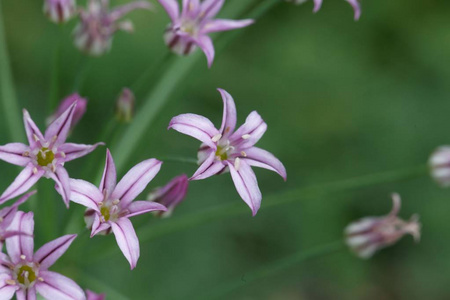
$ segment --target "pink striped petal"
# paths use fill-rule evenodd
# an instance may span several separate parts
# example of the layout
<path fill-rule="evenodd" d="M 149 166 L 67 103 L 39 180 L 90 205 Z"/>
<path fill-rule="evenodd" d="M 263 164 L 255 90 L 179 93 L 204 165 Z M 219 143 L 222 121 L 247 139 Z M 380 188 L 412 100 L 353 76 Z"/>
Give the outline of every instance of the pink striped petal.
<path fill-rule="evenodd" d="M 179 16 L 179 5 L 177 1 L 178 0 L 158 0 L 159 2 L 163 7 L 166 11 L 170 18 L 172 22 L 173 23 L 174 23 L 178 20 Z"/>
<path fill-rule="evenodd" d="M 37 298 L 36 293 L 36 289 L 34 285 L 33 287 L 26 289 L 21 289 L 17 290 L 16 295 L 17 300 L 36 300 Z"/>
<path fill-rule="evenodd" d="M 38 170 L 34 173 L 35 168 L 31 163 L 26 166 L 13 182 L 0 197 L 0 205 L 8 200 L 18 196 L 26 192 L 44 175 L 45 171 L 43 170 Z"/>
<path fill-rule="evenodd" d="M 103 222 L 103 224 L 100 220 L 100 215 L 97 213 L 95 213 L 91 233 L 91 238 L 96 235 L 104 231 L 106 231 L 111 228 L 110 222 Z"/>
<path fill-rule="evenodd" d="M 18 288 L 17 286 L 11 285 L 6 283 L 6 280 L 10 280 L 14 279 L 9 274 L 5 273 L 0 273 L 0 299 L 12 299 Z M 11 270 L 7 269 L 6 272 L 10 271 Z"/>
<path fill-rule="evenodd" d="M 66 162 L 82 157 L 90 153 L 95 150 L 98 146 L 105 145 L 102 141 L 93 145 L 77 144 L 70 143 L 66 143 L 58 147 L 58 151 L 64 152 L 65 155 L 64 160 Z"/>
<path fill-rule="evenodd" d="M 106 190 L 106 195 L 111 195 L 114 190 L 116 186 L 117 180 L 117 174 L 115 164 L 112 156 L 109 149 L 107 149 L 106 159 L 105 166 L 102 179 L 99 188 L 102 193 Z"/>
<path fill-rule="evenodd" d="M 201 4 L 200 8 L 201 10 L 201 15 L 202 15 L 204 19 L 209 19 L 215 17 L 217 14 L 221 9 L 225 1 L 226 0 L 204 0 Z"/>
<path fill-rule="evenodd" d="M 210 166 L 201 173 L 200 173 L 191 177 L 190 180 L 200 180 L 208 178 L 214 175 L 220 174 L 226 167 L 226 165 L 221 161 L 214 161 Z"/>
<path fill-rule="evenodd" d="M 37 291 L 40 295 L 46 299 L 69 300 L 85 300 L 86 298 L 84 292 L 73 280 L 62 275 L 61 274 L 49 271 L 40 271 L 39 276 L 45 280 L 43 282 L 37 281 L 35 286 Z"/>
<path fill-rule="evenodd" d="M 361 15 L 361 8 L 360 4 L 358 0 L 345 0 L 353 7 L 354 11 L 354 17 L 355 21 L 359 20 L 359 19 Z"/>
<path fill-rule="evenodd" d="M 117 185 L 112 194 L 111 198 L 120 200 L 120 206 L 124 209 L 145 189 L 148 184 L 156 175 L 159 171 L 161 167 L 162 162 L 158 160 L 154 159 L 148 159 L 138 164 L 128 171 L 127 173 Z"/>
<path fill-rule="evenodd" d="M 133 201 L 128 207 L 129 214 L 128 214 L 124 217 L 128 218 L 146 213 L 153 211 L 167 211 L 167 208 L 163 205 L 159 203 L 146 201 Z"/>
<path fill-rule="evenodd" d="M 202 34 L 207 34 L 215 32 L 227 31 L 241 28 L 246 27 L 254 23 L 254 20 L 234 20 L 220 19 L 216 19 L 210 21 L 206 23 L 202 30 Z"/>
<path fill-rule="evenodd" d="M 260 207 L 261 203 L 262 196 L 258 186 L 256 176 L 249 165 L 242 159 L 237 170 L 232 163 L 228 162 L 229 167 L 232 178 L 236 188 L 238 192 L 241 197 L 247 204 L 251 208 L 253 216 L 255 216 Z"/>
<path fill-rule="evenodd" d="M 215 55 L 215 51 L 214 46 L 212 40 L 209 36 L 205 35 L 202 35 L 195 39 L 198 46 L 199 46 L 206 56 L 209 69 L 212 65 L 214 60 Z"/>
<path fill-rule="evenodd" d="M 241 159 L 244 160 L 251 166 L 259 167 L 271 170 L 278 173 L 285 181 L 287 178 L 286 170 L 284 166 L 274 155 L 267 151 L 260 148 L 254 147 L 245 150 L 246 157 Z"/>
<path fill-rule="evenodd" d="M 50 124 L 45 133 L 45 139 L 48 141 L 52 141 L 52 145 L 62 145 L 65 141 L 69 132 L 71 126 L 72 120 L 75 110 L 75 109 L 77 103 L 75 102 L 63 113 L 54 121 Z"/>
<path fill-rule="evenodd" d="M 238 146 L 243 149 L 249 148 L 256 144 L 264 134 L 267 129 L 267 125 L 261 117 L 256 111 L 252 111 L 246 119 L 245 123 L 237 129 L 237 130 L 230 138 L 230 140 L 234 146 Z"/>
<path fill-rule="evenodd" d="M 33 148 L 37 147 L 40 148 L 41 144 L 35 140 L 37 139 L 43 141 L 44 141 L 44 137 L 39 129 L 31 118 L 27 110 L 23 110 L 23 115 L 25 128 L 30 147 Z"/>
<path fill-rule="evenodd" d="M 8 207 L 4 207 L 4 208 L 0 210 L 0 217 L 2 220 L 0 224 L 0 227 L 5 228 L 7 228 L 12 221 L 16 212 L 17 212 L 18 206 L 22 204 L 29 199 L 32 195 L 36 194 L 37 191 L 33 191 L 28 193 L 23 196 L 11 206 Z M 5 238 L 5 236 L 2 237 Z"/>
<path fill-rule="evenodd" d="M 11 237 L 6 240 L 6 248 L 9 256 L 14 264 L 16 264 L 22 261 L 21 256 L 24 255 L 26 261 L 33 261 L 34 243 L 33 235 L 34 229 L 34 221 L 32 212 L 26 213 L 18 211 L 15 216 L 8 230 L 24 233 L 22 234 Z"/>
<path fill-rule="evenodd" d="M 193 137 L 199 140 L 212 148 L 216 149 L 216 143 L 212 139 L 214 137 L 219 135 L 219 132 L 214 126 L 210 120 L 202 116 L 194 114 L 183 114 L 172 118 L 170 123 L 168 129 L 173 129 L 179 132 Z"/>
<path fill-rule="evenodd" d="M 22 155 L 26 152 L 29 152 L 30 150 L 29 146 L 26 145 L 21 143 L 12 143 L 1 146 L 0 147 L 0 159 L 12 164 L 21 166 L 25 166 L 30 162 L 30 158 L 26 156 Z"/>
<path fill-rule="evenodd" d="M 71 201 L 82 205 L 88 208 L 90 208 L 98 212 L 99 212 L 98 203 L 103 201 L 103 195 L 96 186 L 86 181 L 77 179 L 70 179 L 69 182 L 71 190 L 70 197 Z"/>
<path fill-rule="evenodd" d="M 200 8 L 200 0 L 183 0 L 182 2 L 182 6 L 183 16 L 188 16 L 186 15 L 192 16 L 196 14 Z"/>
<path fill-rule="evenodd" d="M 322 5 L 323 0 L 314 0 L 314 5 L 313 12 L 315 13 L 319 11 Z"/>
<path fill-rule="evenodd" d="M 70 194 L 71 193 L 70 186 L 69 176 L 67 172 L 64 167 L 60 166 L 58 166 L 55 173 L 51 173 L 49 174 L 52 179 L 56 182 L 56 189 L 60 194 L 67 208 L 69 208 Z"/>
<path fill-rule="evenodd" d="M 71 235 L 66 235 L 49 242 L 44 245 L 35 253 L 34 257 L 34 261 L 40 264 L 41 268 L 47 269 L 55 263 L 66 251 L 77 236 L 75 233 Z"/>
<path fill-rule="evenodd" d="M 87 300 L 104 300 L 106 299 L 106 295 L 104 294 L 98 294 L 92 291 L 88 290 L 86 290 L 86 292 Z"/>
<path fill-rule="evenodd" d="M 203 177 L 203 173 L 207 172 L 214 164 L 216 160 L 215 150 L 213 153 L 212 151 L 206 160 L 200 165 L 200 166 L 194 174 L 190 179 L 191 180 L 195 180 L 199 177 L 201 177 L 203 179 L 208 177 L 204 176 Z M 209 174 L 211 173 L 209 172 L 208 172 Z"/>
<path fill-rule="evenodd" d="M 222 135 L 223 136 L 227 136 L 234 132 L 235 127 L 236 125 L 237 115 L 235 103 L 232 97 L 229 93 L 224 90 L 219 88 L 218 90 L 220 93 L 222 97 L 224 105 L 222 124 L 220 130 L 219 130 Z"/>
<path fill-rule="evenodd" d="M 140 255 L 139 242 L 136 234 L 132 224 L 129 219 L 125 218 L 120 218 L 115 222 L 111 222 L 111 226 L 117 242 L 119 247 L 126 258 L 130 264 L 132 270 L 135 268 Z"/>

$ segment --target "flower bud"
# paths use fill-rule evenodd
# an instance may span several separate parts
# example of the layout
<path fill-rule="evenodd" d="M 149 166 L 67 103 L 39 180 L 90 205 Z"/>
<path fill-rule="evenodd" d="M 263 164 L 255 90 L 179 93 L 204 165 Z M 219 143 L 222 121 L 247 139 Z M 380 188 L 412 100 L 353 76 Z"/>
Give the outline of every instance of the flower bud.
<path fill-rule="evenodd" d="M 128 88 L 124 88 L 121 93 L 116 102 L 116 106 L 115 110 L 117 119 L 122 122 L 126 122 L 127 123 L 131 121 L 134 115 L 134 111 L 135 99 L 133 92 L 129 89 Z"/>
<path fill-rule="evenodd" d="M 406 234 L 412 235 L 417 242 L 420 238 L 420 229 L 421 225 L 418 221 L 418 216 L 412 216 L 409 221 L 405 221 L 399 218 L 397 215 L 400 209 L 401 201 L 399 194 L 392 194 L 393 204 L 393 209 L 387 216 L 381 217 L 367 217 L 352 223 L 346 227 L 345 231 L 346 243 L 356 255 L 362 258 L 370 258 L 378 250 L 391 245 L 395 243 Z"/>
<path fill-rule="evenodd" d="M 86 300 L 105 300 L 106 297 L 105 294 L 97 294 L 89 290 L 86 290 Z"/>
<path fill-rule="evenodd" d="M 187 193 L 188 185 L 188 177 L 184 174 L 179 176 L 172 179 L 168 184 L 163 187 L 157 188 L 153 191 L 148 194 L 147 200 L 157 202 L 167 207 L 168 210 L 165 212 L 156 212 L 156 215 L 162 217 L 169 217 L 172 213 L 176 206 L 178 206 L 184 199 Z"/>
<path fill-rule="evenodd" d="M 71 19 L 71 18 L 75 16 L 76 12 L 76 5 L 75 0 L 45 0 L 43 10 L 45 14 L 52 22 L 57 23 L 64 23 Z"/>
<path fill-rule="evenodd" d="M 450 146 L 442 146 L 437 149 L 431 156 L 429 160 L 429 164 L 431 172 L 431 175 L 436 182 L 443 187 L 450 187 Z"/>
<path fill-rule="evenodd" d="M 71 125 L 71 129 L 76 126 L 76 125 L 80 120 L 86 112 L 87 104 L 87 99 L 82 98 L 79 94 L 75 93 L 68 96 L 62 100 L 55 113 L 49 117 L 48 117 L 46 121 L 47 125 L 51 123 L 64 113 L 73 103 L 77 102 Z"/>

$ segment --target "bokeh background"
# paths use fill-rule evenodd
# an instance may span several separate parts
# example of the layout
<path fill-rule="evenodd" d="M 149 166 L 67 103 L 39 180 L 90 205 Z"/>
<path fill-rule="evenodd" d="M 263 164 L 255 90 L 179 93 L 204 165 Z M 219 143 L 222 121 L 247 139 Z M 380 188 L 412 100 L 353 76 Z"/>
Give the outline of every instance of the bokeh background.
<path fill-rule="evenodd" d="M 430 154 L 437 146 L 450 143 L 450 84 L 450 1 L 362 1 L 363 13 L 360 21 L 354 22 L 352 8 L 344 0 L 325 0 L 321 12 L 312 14 L 312 1 L 300 6 L 282 2 L 252 26 L 244 30 L 215 60 L 210 71 L 203 56 L 171 94 L 168 104 L 158 115 L 127 164 L 127 169 L 145 158 L 182 157 L 195 159 L 198 143 L 193 139 L 165 129 L 173 115 L 190 112 L 208 116 L 216 125 L 221 122 L 222 102 L 215 88 L 220 87 L 230 92 L 236 100 L 239 124 L 253 110 L 258 110 L 270 127 L 259 145 L 275 154 L 286 165 L 289 180 L 285 183 L 275 174 L 265 170 L 255 170 L 264 196 L 296 188 L 426 164 Z M 311 199 L 301 199 L 291 204 L 263 209 L 253 219 L 249 213 L 165 235 L 147 242 L 141 240 L 141 257 L 137 268 L 132 271 L 121 253 L 102 254 L 117 246 L 113 236 L 89 238 L 84 232 L 68 252 L 53 268 L 74 279 L 85 288 L 109 294 L 109 299 L 195 299 L 225 282 L 242 278 L 250 271 L 297 252 L 342 239 L 343 228 L 351 221 L 365 216 L 386 214 L 391 208 L 390 193 L 396 191 L 403 196 L 402 216 L 408 219 L 413 212 L 420 214 L 423 230 L 422 241 L 416 245 L 409 236 L 365 262 L 346 250 L 297 265 L 264 279 L 244 285 L 232 294 L 223 295 L 223 299 L 450 299 L 450 253 L 450 191 L 438 188 L 426 174 L 419 178 Z M 59 99 L 72 92 L 77 76 L 86 76 L 79 92 L 90 100 L 87 113 L 70 138 L 72 142 L 91 143 L 98 141 L 103 128 L 113 116 L 115 99 L 122 88 L 132 85 L 143 71 L 154 65 L 153 79 L 144 85 L 149 92 L 164 70 L 163 60 L 167 51 L 161 37 L 169 19 L 155 0 L 156 12 L 138 11 L 129 15 L 137 31 L 132 35 L 117 33 L 111 53 L 96 59 L 86 59 L 73 47 L 70 33 L 77 20 L 61 28 L 50 23 L 42 14 L 42 1 L 20 0 L 3 0 L 2 5 L 8 45 L 20 107 L 27 108 L 41 129 L 49 113 L 50 81 L 56 44 L 62 44 Z M 67 212 L 49 180 L 39 184 L 40 194 L 31 199 L 27 208 L 36 210 L 36 247 L 65 233 L 67 220 L 81 220 L 83 209 L 74 205 Z M 192 183 L 186 200 L 175 212 L 172 218 L 178 218 L 226 203 L 241 202 L 229 175 L 223 175 Z M 93 154 L 66 165 L 72 177 L 93 180 L 98 170 L 103 168 L 104 147 Z M 196 167 L 187 163 L 166 162 L 158 176 L 149 186 L 149 190 L 182 173 L 192 174 Z M 4 191 L 19 169 L 1 161 L 0 188 Z M 135 218 L 135 227 L 154 226 L 161 221 L 149 215 Z M 0 144 L 11 143 L 3 116 L 0 120 Z M 228 0 L 225 7 L 238 5 L 241 0 Z M 138 95 L 137 111 L 146 95 Z M 113 6 L 127 2 L 112 0 Z"/>

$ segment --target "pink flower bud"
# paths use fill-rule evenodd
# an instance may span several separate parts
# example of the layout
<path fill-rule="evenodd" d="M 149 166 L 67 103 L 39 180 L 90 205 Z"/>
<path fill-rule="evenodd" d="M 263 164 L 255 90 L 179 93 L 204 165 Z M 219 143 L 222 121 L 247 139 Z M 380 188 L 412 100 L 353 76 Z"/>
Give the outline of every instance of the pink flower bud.
<path fill-rule="evenodd" d="M 133 92 L 129 89 L 128 88 L 124 88 L 121 93 L 116 103 L 116 116 L 119 121 L 127 123 L 131 121 L 134 115 L 134 111 L 135 99 Z"/>
<path fill-rule="evenodd" d="M 148 195 L 147 200 L 157 202 L 167 207 L 167 211 L 160 211 L 156 214 L 161 217 L 169 217 L 172 213 L 176 206 L 178 206 L 184 199 L 187 193 L 188 185 L 188 177 L 184 174 L 179 176 L 172 179 L 168 184 L 163 187 L 158 188 L 153 191 Z"/>
<path fill-rule="evenodd" d="M 43 10 L 45 14 L 52 22 L 57 23 L 64 23 L 71 19 L 71 18 L 75 16 L 76 12 L 76 5 L 75 0 L 45 0 Z"/>
<path fill-rule="evenodd" d="M 437 149 L 431 156 L 429 160 L 429 165 L 431 170 L 431 174 L 435 181 L 440 185 L 444 187 L 450 187 L 450 146 L 442 146 Z"/>
<path fill-rule="evenodd" d="M 47 119 L 47 126 L 51 123 L 64 113 L 73 103 L 77 102 L 71 125 L 71 130 L 78 123 L 85 113 L 86 112 L 87 104 L 87 100 L 81 97 L 79 94 L 75 93 L 75 94 L 70 95 L 63 99 L 60 104 L 55 113 L 48 118 Z"/>
<path fill-rule="evenodd" d="M 86 300 L 105 300 L 106 296 L 105 294 L 97 294 L 89 290 L 86 290 Z"/>
<path fill-rule="evenodd" d="M 409 221 L 405 221 L 399 218 L 397 215 L 400 209 L 401 201 L 399 194 L 392 194 L 393 204 L 393 209 L 387 216 L 381 217 L 367 217 L 352 223 L 346 227 L 345 232 L 346 242 L 353 252 L 355 252 L 360 258 L 370 258 L 378 250 L 391 245 L 395 243 L 406 234 L 412 235 L 417 242 L 420 238 L 420 229 L 421 225 L 418 221 L 418 216 L 414 215 Z"/>

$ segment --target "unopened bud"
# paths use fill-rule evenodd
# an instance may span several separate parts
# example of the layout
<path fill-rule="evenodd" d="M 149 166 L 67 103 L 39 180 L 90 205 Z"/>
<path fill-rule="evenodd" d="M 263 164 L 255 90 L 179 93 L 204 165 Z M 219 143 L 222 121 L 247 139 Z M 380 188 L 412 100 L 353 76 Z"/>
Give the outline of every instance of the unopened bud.
<path fill-rule="evenodd" d="M 187 193 L 188 185 L 188 177 L 183 174 L 172 179 L 168 184 L 163 187 L 158 188 L 148 194 L 147 200 L 157 202 L 167 207 L 168 210 L 164 212 L 156 212 L 155 214 L 161 217 L 169 217 L 172 213 L 176 206 L 177 206 L 184 200 Z"/>
<path fill-rule="evenodd" d="M 71 124 L 71 130 L 78 123 L 85 113 L 87 108 L 87 100 L 83 98 L 79 94 L 75 93 L 70 95 L 63 99 L 54 114 L 49 117 L 46 121 L 48 126 L 51 123 L 64 113 L 73 103 L 77 102 Z"/>
<path fill-rule="evenodd" d="M 132 120 L 134 113 L 135 98 L 133 93 L 130 89 L 126 88 L 124 88 L 121 93 L 116 103 L 116 116 L 119 121 L 128 123 Z"/>
<path fill-rule="evenodd" d="M 64 23 L 71 19 L 71 18 L 75 16 L 76 12 L 76 5 L 75 0 L 45 0 L 43 9 L 44 13 L 52 22 L 57 23 Z"/>

